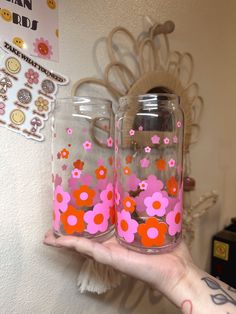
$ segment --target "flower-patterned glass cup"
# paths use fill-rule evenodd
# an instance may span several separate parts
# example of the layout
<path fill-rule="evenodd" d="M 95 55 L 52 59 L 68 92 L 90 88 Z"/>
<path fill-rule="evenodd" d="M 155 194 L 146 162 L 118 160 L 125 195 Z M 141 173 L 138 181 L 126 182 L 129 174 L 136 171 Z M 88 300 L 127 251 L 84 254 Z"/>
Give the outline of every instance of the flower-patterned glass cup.
<path fill-rule="evenodd" d="M 182 204 L 183 182 L 182 170 L 183 166 L 183 149 L 184 123 L 183 112 L 179 105 L 179 97 L 173 94 L 148 94 L 139 96 L 128 96 L 120 98 L 120 105 L 115 120 L 115 161 L 116 169 L 115 192 L 115 202 L 117 218 L 116 225 L 116 235 L 119 242 L 130 249 L 145 253 L 156 253 L 169 251 L 178 244 L 181 238 L 183 209 Z"/>
<path fill-rule="evenodd" d="M 103 240 L 104 238 L 109 236 L 113 229 L 114 220 L 113 181 L 113 150 L 114 115 L 111 102 L 107 99 L 87 97 L 78 97 L 74 98 L 62 99 L 57 100 L 52 120 L 52 147 L 53 189 L 54 193 L 53 200 L 53 228 L 56 235 L 73 235 L 99 239 Z"/>

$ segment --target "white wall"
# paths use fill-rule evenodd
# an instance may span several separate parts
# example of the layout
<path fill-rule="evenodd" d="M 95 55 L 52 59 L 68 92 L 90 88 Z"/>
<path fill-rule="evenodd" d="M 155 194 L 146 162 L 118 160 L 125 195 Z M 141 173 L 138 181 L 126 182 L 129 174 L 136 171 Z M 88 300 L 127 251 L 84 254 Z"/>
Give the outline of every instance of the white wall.
<path fill-rule="evenodd" d="M 191 52 L 194 56 L 195 64 L 194 80 L 200 84 L 200 93 L 206 102 L 201 126 L 202 130 L 200 140 L 192 149 L 192 175 L 197 179 L 197 189 L 196 196 L 213 188 L 219 191 L 221 201 L 204 217 L 197 223 L 197 234 L 193 250 L 196 262 L 202 267 L 207 267 L 209 262 L 210 239 L 213 233 L 223 227 L 235 213 L 236 195 L 235 191 L 236 181 L 236 169 L 235 165 L 236 145 L 234 128 L 236 109 L 235 101 L 236 45 L 235 37 L 236 15 L 236 2 L 232 0 L 223 1 L 219 0 L 148 0 L 144 1 L 140 0 L 60 0 L 60 63 L 47 63 L 53 70 L 61 72 L 70 77 L 72 82 L 83 77 L 97 74 L 92 54 L 94 42 L 98 39 L 107 35 L 112 28 L 122 24 L 137 36 L 143 29 L 143 16 L 148 15 L 154 20 L 163 22 L 170 19 L 176 23 L 176 30 L 170 37 L 172 49 Z M 42 246 L 42 241 L 45 231 L 49 228 L 51 219 L 50 131 L 49 126 L 45 131 L 47 140 L 42 143 L 33 142 L 5 129 L 0 128 L 0 214 L 0 313 L 39 314 L 60 313 L 147 313 L 153 313 L 172 314 L 178 312 L 167 301 L 163 301 L 158 307 L 142 284 L 135 284 L 133 293 L 129 296 L 129 291 L 125 289 L 126 283 L 119 289 L 105 296 L 80 295 L 76 289 L 76 278 L 81 262 L 77 255 Z M 60 96 L 69 95 L 71 85 L 60 90 Z"/>

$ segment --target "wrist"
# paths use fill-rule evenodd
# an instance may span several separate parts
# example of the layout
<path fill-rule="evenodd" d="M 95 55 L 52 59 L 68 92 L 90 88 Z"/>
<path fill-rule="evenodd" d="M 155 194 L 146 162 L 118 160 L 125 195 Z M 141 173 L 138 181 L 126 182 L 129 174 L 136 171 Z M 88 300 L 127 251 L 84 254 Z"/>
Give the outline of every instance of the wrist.
<path fill-rule="evenodd" d="M 225 285 L 221 282 L 218 282 L 216 290 L 217 279 L 211 276 L 194 265 L 195 264 L 190 263 L 187 270 L 186 274 L 173 288 L 167 296 L 175 305 L 181 309 L 182 313 L 187 314 L 191 314 L 193 313 L 197 314 L 208 313 L 220 314 L 225 313 L 233 313 L 231 309 L 235 310 L 236 302 L 233 298 L 230 302 L 226 296 L 227 289 L 221 291 L 224 291 L 219 293 L 219 289 Z M 207 279 L 212 283 L 207 285 L 204 279 Z M 212 299 L 215 295 L 215 300 Z M 222 298 L 225 298 L 223 303 Z M 220 287 L 218 290 L 218 286 Z"/>
<path fill-rule="evenodd" d="M 198 286 L 202 284 L 200 280 L 202 271 L 198 268 L 191 262 L 190 261 L 186 267 L 186 270 L 182 277 L 179 280 L 172 288 L 167 296 L 170 300 L 172 302 L 178 307 L 182 310 L 182 313 L 187 314 L 192 313 L 193 309 L 193 303 L 199 298 L 201 293 L 201 288 Z"/>

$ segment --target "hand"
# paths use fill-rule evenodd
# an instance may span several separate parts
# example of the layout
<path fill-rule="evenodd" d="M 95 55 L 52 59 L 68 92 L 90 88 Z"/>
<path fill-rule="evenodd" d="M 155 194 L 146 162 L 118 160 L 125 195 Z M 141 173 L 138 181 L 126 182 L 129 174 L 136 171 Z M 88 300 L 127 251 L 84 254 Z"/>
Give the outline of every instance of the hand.
<path fill-rule="evenodd" d="M 60 248 L 67 248 L 76 250 L 78 252 L 93 258 L 97 261 L 104 264 L 109 265 L 118 270 L 148 283 L 155 289 L 160 291 L 182 310 L 183 314 L 193 314 L 212 313 L 216 314 L 229 313 L 235 313 L 236 300 L 230 291 L 228 286 L 211 276 L 194 265 L 186 245 L 182 241 L 171 253 L 152 255 L 147 255 L 131 251 L 119 245 L 115 237 L 113 237 L 103 243 L 99 243 L 88 239 L 70 236 L 63 236 L 56 238 L 51 230 L 45 236 L 44 244 L 54 246 Z M 224 297 L 224 304 L 214 301 L 212 297 L 212 289 L 214 290 L 217 285 L 217 290 L 221 289 L 221 298 Z M 218 296 L 217 291 L 215 298 Z M 212 282 L 214 283 L 212 288 Z"/>
<path fill-rule="evenodd" d="M 192 260 L 186 245 L 182 242 L 170 253 L 154 255 L 146 255 L 129 250 L 121 246 L 114 237 L 102 243 L 100 243 L 84 238 L 69 236 L 63 236 L 56 238 L 51 230 L 46 233 L 44 241 L 45 244 L 59 248 L 66 248 L 73 249 L 80 253 L 84 254 L 103 264 L 109 265 L 125 274 L 129 275 L 146 282 L 156 289 L 163 293 L 171 299 L 173 292 L 178 284 L 185 278 L 192 264 Z"/>

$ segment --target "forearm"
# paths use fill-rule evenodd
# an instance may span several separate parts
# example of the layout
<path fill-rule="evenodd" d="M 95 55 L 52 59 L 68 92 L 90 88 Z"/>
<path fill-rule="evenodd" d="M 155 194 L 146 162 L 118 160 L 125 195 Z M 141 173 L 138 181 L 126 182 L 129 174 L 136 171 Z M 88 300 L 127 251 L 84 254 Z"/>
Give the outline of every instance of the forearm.
<path fill-rule="evenodd" d="M 211 276 L 207 273 L 199 269 L 195 265 L 191 265 L 189 270 L 185 277 L 174 287 L 169 296 L 172 302 L 173 302 L 180 308 L 184 314 L 229 314 L 236 314 L 236 295 L 235 290 L 231 288 L 222 282 Z"/>

